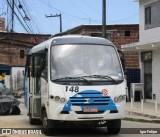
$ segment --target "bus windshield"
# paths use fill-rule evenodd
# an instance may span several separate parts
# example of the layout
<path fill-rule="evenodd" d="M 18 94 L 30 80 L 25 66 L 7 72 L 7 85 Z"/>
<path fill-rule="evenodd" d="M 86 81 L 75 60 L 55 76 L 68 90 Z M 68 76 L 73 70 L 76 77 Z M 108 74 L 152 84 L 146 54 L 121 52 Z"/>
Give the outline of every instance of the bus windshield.
<path fill-rule="evenodd" d="M 71 77 L 69 78 L 88 76 L 106 76 L 111 78 L 115 80 L 123 80 L 122 68 L 121 67 L 116 50 L 113 46 L 107 45 L 99 45 L 79 44 L 68 44 L 66 45 L 62 45 L 52 46 L 51 49 L 51 80 L 62 79 L 60 78 Z"/>

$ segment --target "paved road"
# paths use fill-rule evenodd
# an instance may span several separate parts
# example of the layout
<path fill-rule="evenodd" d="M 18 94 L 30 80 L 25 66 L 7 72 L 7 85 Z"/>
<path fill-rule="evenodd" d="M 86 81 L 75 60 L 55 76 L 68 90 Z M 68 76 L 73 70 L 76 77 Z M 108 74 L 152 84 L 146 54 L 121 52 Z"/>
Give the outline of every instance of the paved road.
<path fill-rule="evenodd" d="M 158 135 L 153 135 L 151 134 L 143 135 L 139 133 L 145 130 L 145 131 L 147 130 L 143 128 L 150 128 L 154 131 L 151 132 L 156 132 L 156 130 L 158 130 L 160 132 L 160 124 L 143 123 L 126 121 L 122 121 L 122 133 L 124 134 L 114 135 L 108 135 L 106 130 L 105 128 L 89 129 L 86 130 L 78 129 L 75 130 L 71 129 L 63 131 L 62 130 L 58 130 L 55 136 L 70 137 L 70 136 L 77 137 L 75 136 L 82 137 L 104 137 L 126 137 L 133 137 L 137 136 L 142 137 L 151 137 L 151 136 L 155 137 L 159 137 L 160 134 Z M 27 115 L 27 111 L 22 103 L 20 106 L 22 113 L 21 115 L 17 116 L 0 116 L 0 128 L 41 128 L 41 125 L 30 125 L 29 122 Z M 44 137 L 45 135 L 41 134 L 43 135 L 0 135 L 0 137 L 35 137 Z M 137 128 L 136 133 L 138 130 L 138 134 L 137 135 L 133 134 L 127 134 L 125 133 L 132 132 L 134 133 L 133 129 Z M 128 128 L 130 129 L 125 129 Z M 154 129 L 155 128 L 156 128 L 158 129 Z"/>

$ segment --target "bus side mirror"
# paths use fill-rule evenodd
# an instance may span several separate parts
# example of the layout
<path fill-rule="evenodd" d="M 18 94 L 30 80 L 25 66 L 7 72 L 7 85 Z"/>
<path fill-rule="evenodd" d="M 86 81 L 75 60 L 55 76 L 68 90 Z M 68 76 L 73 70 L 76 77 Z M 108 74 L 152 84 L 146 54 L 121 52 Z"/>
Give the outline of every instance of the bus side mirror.
<path fill-rule="evenodd" d="M 122 51 L 118 50 L 119 55 L 121 62 L 123 70 L 124 72 L 125 70 L 125 60 L 124 53 Z"/>

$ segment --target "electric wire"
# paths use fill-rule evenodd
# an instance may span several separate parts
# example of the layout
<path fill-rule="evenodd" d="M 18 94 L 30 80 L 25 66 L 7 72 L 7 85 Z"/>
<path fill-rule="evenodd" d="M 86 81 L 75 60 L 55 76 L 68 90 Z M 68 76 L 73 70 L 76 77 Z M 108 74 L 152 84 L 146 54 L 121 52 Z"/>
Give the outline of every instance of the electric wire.
<path fill-rule="evenodd" d="M 62 13 L 63 13 L 69 16 L 79 19 L 86 20 L 87 19 L 88 21 L 88 18 L 86 18 L 78 17 L 66 12 L 58 9 L 51 5 L 50 5 L 47 3 L 41 0 L 38 1 L 40 1 L 46 5 L 46 6 L 50 7 L 50 8 Z"/>
<path fill-rule="evenodd" d="M 31 24 L 31 20 L 33 22 L 32 26 L 33 25 L 35 29 L 36 27 L 36 30 L 40 33 L 41 32 L 37 24 L 32 16 L 31 16 L 29 11 L 28 10 L 27 2 L 24 0 L 22 0 L 23 6 L 24 6 L 26 11 L 25 12 L 23 8 L 23 10 L 25 13 L 25 14 L 29 16 L 30 22 L 30 26 Z M 20 1 L 19 0 L 19 2 L 20 2 Z M 26 14 L 26 12 L 27 12 L 27 13 Z"/>
<path fill-rule="evenodd" d="M 89 20 L 90 18 L 91 17 L 87 15 L 86 12 L 85 12 L 80 8 L 78 8 L 80 7 L 76 5 L 73 1 L 69 0 L 69 2 L 72 6 L 73 5 L 74 8 L 76 8 L 76 10 L 79 9 L 79 11 L 85 15 L 85 17 L 86 15 Z"/>
<path fill-rule="evenodd" d="M 73 17 L 67 14 L 65 13 L 67 12 L 64 12 L 60 10 L 59 10 L 56 8 L 55 8 L 48 3 L 47 3 L 43 1 L 39 0 L 42 4 L 46 6 L 52 10 L 56 11 L 57 13 L 57 11 L 62 13 L 63 18 L 62 19 L 62 23 L 64 20 L 71 23 L 68 24 L 74 24 L 72 23 L 76 24 L 74 26 L 76 25 L 77 27 L 77 23 L 78 24 L 80 23 L 72 18 L 70 17 Z M 63 16 L 64 14 L 68 16 L 68 17 Z M 79 17 L 78 18 L 79 20 Z M 85 19 L 86 19 L 86 18 L 85 17 Z M 64 24 L 64 23 L 63 22 L 63 24 Z"/>
<path fill-rule="evenodd" d="M 32 34 L 33 33 L 34 33 L 33 29 L 28 25 L 26 21 L 23 17 L 23 16 L 16 4 L 15 5 L 19 13 L 24 21 L 26 25 Z"/>
<path fill-rule="evenodd" d="M 18 16 L 14 10 L 14 13 L 16 16 L 18 20 L 22 26 L 25 30 L 26 32 L 30 33 L 23 23 Z M 10 8 L 13 10 L 12 6 L 10 5 L 9 0 L 7 0 L 7 2 Z"/>
<path fill-rule="evenodd" d="M 34 17 L 33 19 L 33 16 L 31 16 L 29 11 L 28 8 L 27 2 L 24 0 L 22 0 L 23 5 L 26 11 L 25 13 L 28 15 L 30 19 L 30 24 L 31 26 L 35 26 L 34 27 L 37 31 L 38 33 L 43 32 L 40 30 L 43 30 L 41 26 L 40 28 L 37 24 L 40 24 L 39 23 L 36 18 Z M 19 2 L 20 2 L 20 1 L 19 0 Z M 26 13 L 26 12 L 27 12 L 28 13 Z M 32 22 L 34 23 L 31 23 Z M 32 24 L 33 25 L 31 25 L 31 24 Z M 38 22 L 38 23 L 37 23 L 37 22 Z"/>
<path fill-rule="evenodd" d="M 102 21 L 98 20 L 94 20 L 90 18 L 87 18 L 89 17 L 89 16 L 85 14 L 88 17 L 86 18 L 87 17 L 79 17 L 71 14 L 62 10 L 60 10 L 54 6 L 48 3 L 47 2 L 47 1 L 40 0 L 38 1 L 42 3 L 51 9 L 62 13 L 63 14 L 67 15 L 65 16 L 63 16 L 62 21 L 71 22 L 75 24 L 80 24 L 79 22 L 74 19 L 76 19 L 85 20 L 83 21 L 88 20 L 92 22 L 96 22 L 98 23 Z M 28 24 L 30 28 L 30 29 L 35 30 L 37 30 L 37 32 L 41 32 L 39 31 L 43 29 L 40 27 L 39 27 L 41 23 L 38 22 L 35 17 L 31 16 L 27 6 L 28 6 L 26 0 L 16 0 L 19 1 L 22 5 L 23 3 L 23 9 L 22 9 L 24 13 L 24 14 L 28 15 L 28 16 L 31 20 Z M 92 10 L 98 15 L 98 14 L 101 15 L 103 14 L 91 5 L 87 2 L 89 1 L 84 0 L 82 1 L 81 2 Z M 108 19 L 108 20 L 113 23 L 118 22 L 125 20 L 129 20 L 129 19 L 134 17 L 138 15 L 139 14 L 134 14 L 134 15 L 127 17 L 117 20 L 113 20 L 115 21 Z M 7 21 L 7 27 L 8 29 L 11 23 L 11 19 L 9 17 L 9 13 L 10 15 L 8 7 L 10 7 L 7 3 L 7 17 L 6 15 Z M 82 9 L 77 6 L 73 1 L 69 0 L 71 3 L 69 4 L 71 4 L 82 12 Z M 25 30 L 26 32 L 26 28 L 29 28 L 27 27 L 22 25 L 24 25 L 20 19 L 19 20 L 17 16 L 16 17 L 22 26 Z M 11 4 L 11 0 L 7 0 L 8 3 L 10 1 Z M 3 5 L 5 4 L 3 2 L 2 5 Z M 4 6 L 3 6 L 3 8 L 4 10 Z M 65 17 L 67 16 L 67 18 Z M 84 14 L 84 11 L 83 12 Z M 65 24 L 66 26 L 66 23 Z"/>

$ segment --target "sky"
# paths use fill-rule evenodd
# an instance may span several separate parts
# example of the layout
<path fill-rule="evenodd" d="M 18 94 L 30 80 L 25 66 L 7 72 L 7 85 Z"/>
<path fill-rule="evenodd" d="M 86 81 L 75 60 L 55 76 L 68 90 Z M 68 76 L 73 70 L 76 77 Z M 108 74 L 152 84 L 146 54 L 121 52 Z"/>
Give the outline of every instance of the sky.
<path fill-rule="evenodd" d="M 26 20 L 27 25 L 32 28 L 32 33 L 45 34 L 51 34 L 53 35 L 60 32 L 60 21 L 59 17 L 46 18 L 45 15 L 53 15 L 60 14 L 61 12 L 62 18 L 62 32 L 80 25 L 87 24 L 102 24 L 102 0 L 15 0 L 16 4 L 19 5 L 19 3 L 22 5 L 25 12 L 24 13 L 22 9 L 19 9 L 20 13 L 15 7 L 15 11 L 19 17 L 24 16 L 26 12 L 26 15 L 30 18 L 30 22 Z M 133 0 L 106 0 L 106 24 L 135 24 L 139 23 L 139 6 L 138 2 L 133 2 Z M 9 15 L 5 14 L 1 15 L 4 12 L 8 13 L 7 12 L 7 4 L 6 0 L 0 0 L 0 13 L 1 17 L 8 19 L 7 23 L 8 21 L 9 23 Z M 17 17 L 15 17 L 14 28 L 15 26 L 14 31 L 19 32 L 26 32 L 22 26 L 17 19 Z M 21 11 L 21 16 L 20 14 Z"/>

